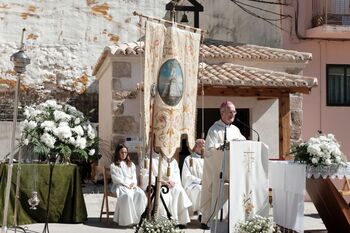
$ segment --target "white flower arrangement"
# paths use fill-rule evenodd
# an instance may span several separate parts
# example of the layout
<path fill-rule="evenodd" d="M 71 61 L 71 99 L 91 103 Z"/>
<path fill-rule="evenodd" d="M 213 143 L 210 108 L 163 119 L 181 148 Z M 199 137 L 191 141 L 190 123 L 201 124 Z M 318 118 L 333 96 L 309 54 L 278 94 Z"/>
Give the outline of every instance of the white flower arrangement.
<path fill-rule="evenodd" d="M 274 233 L 279 233 L 281 232 L 271 218 L 267 218 L 257 215 L 255 215 L 255 216 L 249 219 L 244 222 L 240 222 L 235 225 L 234 232 L 237 233 L 271 233 L 276 232 Z"/>
<path fill-rule="evenodd" d="M 59 104 L 54 100 L 47 100 L 47 101 L 38 105 L 26 106 L 24 110 L 24 114 L 25 120 L 21 122 L 21 145 L 27 146 L 35 153 L 40 155 L 49 156 L 62 155 L 65 160 L 69 160 L 72 155 L 85 159 L 95 155 L 98 142 L 95 131 L 88 120 L 83 113 L 79 111 L 74 107 L 68 104 Z"/>
<path fill-rule="evenodd" d="M 150 220 L 145 219 L 141 224 L 139 227 L 138 225 L 135 232 L 144 233 L 179 233 L 182 231 L 178 231 L 176 228 L 176 221 L 174 220 L 170 220 L 164 217 L 160 216 L 160 217 L 151 218 Z"/>
<path fill-rule="evenodd" d="M 296 162 L 304 163 L 312 167 L 323 166 L 325 167 L 330 166 L 346 166 L 346 160 L 343 154 L 340 149 L 340 145 L 335 138 L 334 134 L 329 134 L 325 135 L 321 134 L 317 137 L 312 137 L 306 142 L 292 147 L 291 152 L 294 158 L 295 163 Z"/>

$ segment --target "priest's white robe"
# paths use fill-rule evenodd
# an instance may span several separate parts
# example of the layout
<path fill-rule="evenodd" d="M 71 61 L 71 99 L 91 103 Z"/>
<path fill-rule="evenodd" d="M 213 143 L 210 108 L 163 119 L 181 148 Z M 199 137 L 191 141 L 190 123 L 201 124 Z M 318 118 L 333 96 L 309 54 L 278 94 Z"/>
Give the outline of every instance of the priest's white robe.
<path fill-rule="evenodd" d="M 184 163 L 182 169 L 182 182 L 183 186 L 191 201 L 192 202 L 191 215 L 196 211 L 199 211 L 201 199 L 202 184 L 202 180 L 204 160 L 201 156 L 194 152 L 192 155 L 192 166 L 190 166 L 190 164 L 191 156 L 187 156 L 184 161 Z"/>
<path fill-rule="evenodd" d="M 225 136 L 225 124 L 222 120 L 218 120 L 209 128 L 208 133 L 206 138 L 204 158 L 204 163 L 202 183 L 201 205 L 200 210 L 202 214 L 202 223 L 208 224 L 214 215 L 214 210 L 216 206 L 220 201 L 216 191 L 214 193 L 213 187 L 213 183 L 219 183 L 220 179 L 220 170 L 215 174 L 211 174 L 218 169 L 212 167 L 215 165 L 209 162 L 208 157 L 212 156 L 213 151 L 219 148 L 223 145 Z M 232 125 L 226 125 L 226 135 L 227 141 L 238 140 L 246 140 L 237 127 L 231 124 Z M 227 209 L 228 209 L 226 201 L 225 202 L 225 211 L 224 215 L 227 215 Z M 225 196 L 227 196 L 226 192 Z"/>
<path fill-rule="evenodd" d="M 130 168 L 125 162 L 121 162 L 119 166 L 118 166 L 113 163 L 110 166 L 112 182 L 111 192 L 115 192 L 118 198 L 115 211 L 113 221 L 117 223 L 121 226 L 127 226 L 139 223 L 140 217 L 144 211 L 146 207 L 147 203 L 147 199 L 145 194 L 143 190 L 137 186 L 136 168 L 133 162 Z M 129 187 L 131 183 L 134 183 L 134 187 L 130 189 Z"/>
<path fill-rule="evenodd" d="M 168 209 L 171 214 L 173 219 L 177 220 L 178 224 L 182 224 L 184 225 L 190 222 L 189 212 L 188 209 L 192 204 L 183 187 L 182 187 L 179 167 L 177 162 L 174 158 L 170 163 L 170 176 L 168 177 L 166 173 L 168 164 L 167 160 L 163 158 L 162 165 L 162 181 L 171 181 L 175 182 L 175 186 L 171 188 L 167 194 L 162 194 L 166 205 Z M 159 155 L 155 154 L 152 160 L 152 185 L 155 181 L 155 177 L 159 175 L 158 174 Z M 143 183 L 148 184 L 148 180 L 149 174 L 148 169 L 143 169 L 142 174 L 143 172 Z M 160 200 L 159 207 L 159 213 L 164 216 L 166 216 L 166 212 Z M 144 186 L 145 189 L 147 185 Z"/>
<path fill-rule="evenodd" d="M 222 120 L 218 120 L 209 128 L 207 136 L 205 142 L 205 150 L 207 151 L 218 148 L 223 144 L 225 136 L 225 124 Z M 226 131 L 227 141 L 238 140 L 246 140 L 246 139 L 241 133 L 238 127 L 234 126 L 236 125 L 230 124 L 232 125 L 226 125 Z"/>

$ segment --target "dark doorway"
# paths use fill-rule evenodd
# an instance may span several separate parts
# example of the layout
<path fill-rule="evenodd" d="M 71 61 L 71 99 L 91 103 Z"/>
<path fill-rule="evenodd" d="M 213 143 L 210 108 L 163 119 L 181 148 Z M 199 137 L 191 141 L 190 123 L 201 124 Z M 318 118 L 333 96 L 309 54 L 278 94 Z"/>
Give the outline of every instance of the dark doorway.
<path fill-rule="evenodd" d="M 205 136 L 206 136 L 209 129 L 214 123 L 216 121 L 220 119 L 220 115 L 219 110 L 218 108 L 208 108 L 204 109 L 204 130 Z M 247 125 L 250 125 L 249 110 L 248 108 L 242 108 L 240 109 L 236 109 L 237 111 L 236 118 L 243 122 Z M 202 128 L 202 109 L 198 108 L 197 111 L 196 138 L 201 138 Z M 249 128 L 245 126 L 240 123 L 235 121 L 234 124 L 235 125 L 239 128 L 241 132 L 247 139 L 251 139 L 251 132 Z"/>

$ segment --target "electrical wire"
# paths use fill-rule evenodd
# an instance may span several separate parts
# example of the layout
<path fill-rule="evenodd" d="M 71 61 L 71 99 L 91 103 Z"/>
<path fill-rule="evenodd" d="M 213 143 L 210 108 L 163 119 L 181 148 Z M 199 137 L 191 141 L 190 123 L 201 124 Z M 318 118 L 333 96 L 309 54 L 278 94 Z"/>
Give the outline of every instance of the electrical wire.
<path fill-rule="evenodd" d="M 246 8 L 240 5 L 240 4 L 233 0 L 230 0 L 235 4 L 241 9 L 245 12 L 257 18 L 261 19 L 266 22 L 279 29 L 285 32 L 289 32 L 281 27 L 271 22 L 270 21 L 270 20 L 258 15 L 253 12 L 252 12 Z"/>
<path fill-rule="evenodd" d="M 231 0 L 232 1 L 243 10 L 249 14 L 258 18 L 263 19 L 269 21 L 280 21 L 288 17 L 292 17 L 288 15 L 285 15 L 277 13 L 261 8 L 257 7 L 244 3 L 243 3 L 239 1 L 235 1 Z M 268 18 L 261 16 L 256 13 L 251 11 L 244 7 L 241 5 L 243 5 L 256 9 L 260 10 L 264 12 L 276 14 L 277 15 L 281 17 L 279 18 Z"/>
<path fill-rule="evenodd" d="M 282 17 L 278 19 L 268 19 L 271 20 L 280 20 L 290 17 L 291 19 L 291 16 L 290 15 L 286 15 L 278 13 L 262 8 L 258 7 L 245 3 L 244 3 L 240 1 L 233 1 L 242 5 L 243 5 L 256 9 L 260 10 L 261 11 L 273 14 L 280 16 Z"/>
<path fill-rule="evenodd" d="M 274 2 L 259 0 L 246 0 L 249 1 L 259 3 L 267 4 L 278 5 L 288 6 L 288 4 L 284 3 Z"/>

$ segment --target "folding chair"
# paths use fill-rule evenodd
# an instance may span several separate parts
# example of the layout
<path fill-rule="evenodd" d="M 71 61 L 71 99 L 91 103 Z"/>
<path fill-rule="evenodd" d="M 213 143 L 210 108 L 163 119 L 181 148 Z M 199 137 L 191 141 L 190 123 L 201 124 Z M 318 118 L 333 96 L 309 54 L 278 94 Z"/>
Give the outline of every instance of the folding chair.
<path fill-rule="evenodd" d="M 109 221 L 109 217 L 110 215 L 114 215 L 114 211 L 110 211 L 109 208 L 109 204 L 108 197 L 118 198 L 117 197 L 117 195 L 109 190 L 109 180 L 107 177 L 107 172 L 110 173 L 110 169 L 105 167 L 103 167 L 103 173 L 104 191 L 102 203 L 100 213 L 100 222 L 102 218 L 102 216 L 104 213 L 107 217 L 107 222 Z"/>

